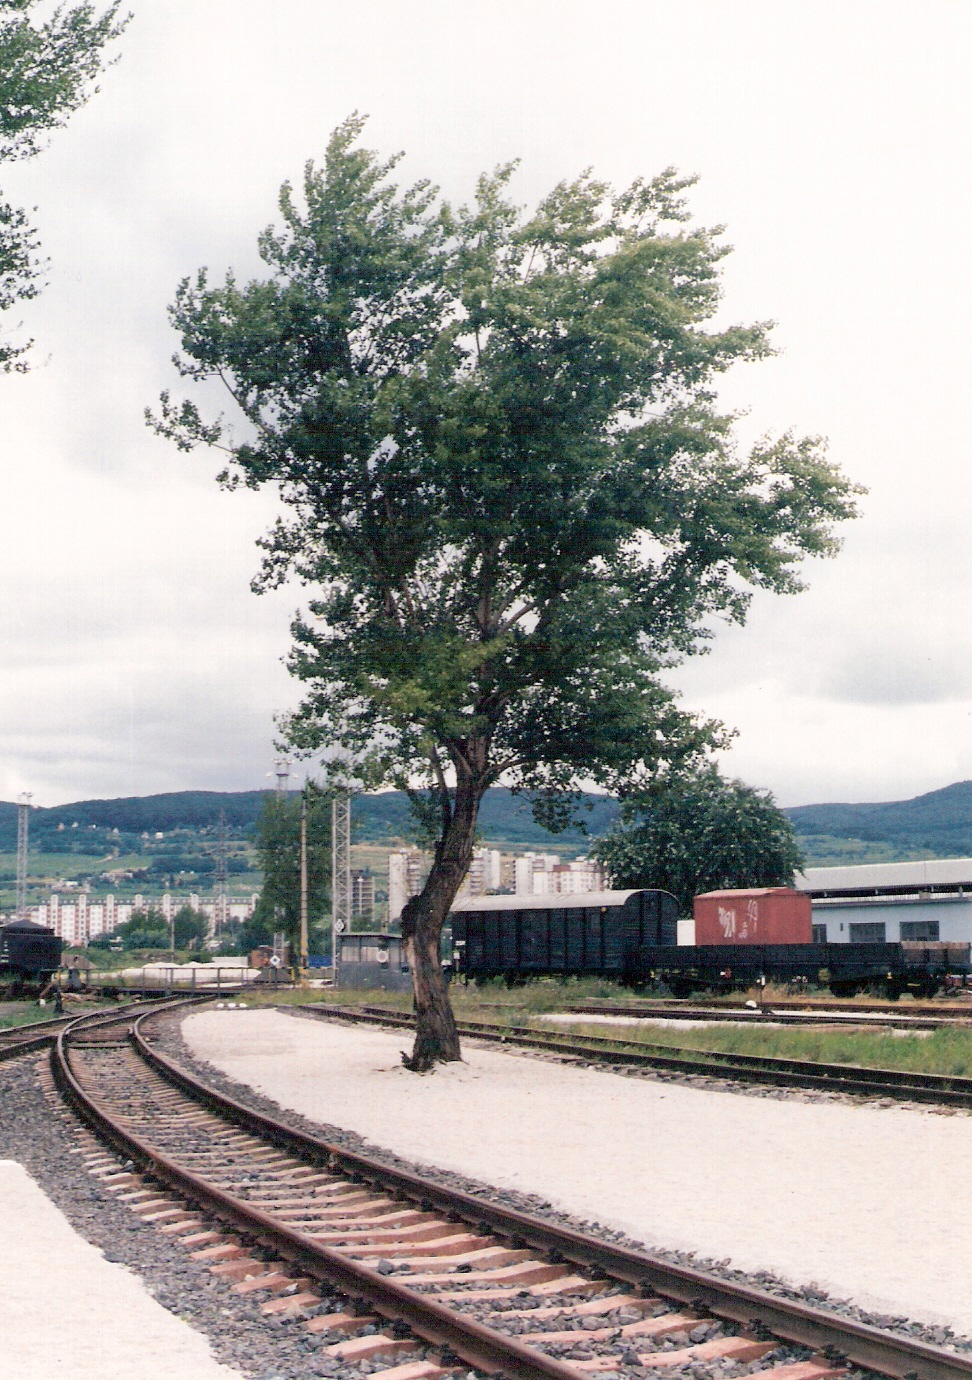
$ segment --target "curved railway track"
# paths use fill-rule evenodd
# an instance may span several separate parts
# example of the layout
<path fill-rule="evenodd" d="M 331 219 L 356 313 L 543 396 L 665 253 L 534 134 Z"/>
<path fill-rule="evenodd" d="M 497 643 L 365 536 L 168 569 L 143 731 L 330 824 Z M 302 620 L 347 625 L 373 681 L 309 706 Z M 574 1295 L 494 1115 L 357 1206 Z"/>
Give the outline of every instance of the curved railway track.
<path fill-rule="evenodd" d="M 42 1049 L 52 1044 L 58 1033 L 79 1018 L 76 1013 L 36 1021 L 29 1024 L 0 1030 L 0 1062 Z M 124 1012 L 126 1019 L 130 1019 L 129 1013 L 140 1007 L 142 1003 L 128 1003 L 110 1008 L 111 1018 L 120 1017 Z M 103 1018 L 110 1013 L 103 1010 L 98 1013 Z"/>
<path fill-rule="evenodd" d="M 622 1038 L 536 1030 L 483 1022 L 457 1021 L 460 1034 L 467 1037 L 543 1050 L 567 1057 L 617 1066 L 652 1068 L 675 1073 L 710 1076 L 768 1086 L 843 1093 L 960 1108 L 972 1108 L 972 1079 L 955 1076 L 911 1073 L 904 1071 L 763 1056 L 675 1049 L 670 1046 L 627 1041 Z M 413 1025 L 413 1017 L 370 1007 L 329 1006 L 309 1008 L 315 1016 L 407 1028 Z"/>
<path fill-rule="evenodd" d="M 658 1002 L 619 1002 L 608 1000 L 568 1004 L 565 1008 L 569 1013 L 692 1021 L 717 1020 L 721 1022 L 758 1024 L 764 1022 L 782 1025 L 813 1025 L 830 1023 L 838 1016 L 841 1027 L 853 1025 L 855 1016 L 862 1017 L 861 1025 L 911 1030 L 928 1030 L 972 1024 L 972 1009 L 960 1007 L 944 1012 L 935 1012 L 919 1006 L 913 1015 L 888 1005 L 841 1002 L 826 1003 L 816 1002 L 811 1006 L 800 1008 L 796 1004 L 775 1002 L 760 1009 L 744 1009 L 712 1003 Z"/>
<path fill-rule="evenodd" d="M 89 1165 L 143 1217 L 183 1244 L 241 1291 L 266 1293 L 265 1312 L 302 1314 L 329 1358 L 351 1367 L 366 1360 L 387 1380 L 424 1380 L 468 1370 L 534 1380 L 576 1380 L 597 1373 L 640 1376 L 691 1366 L 693 1376 L 740 1373 L 757 1362 L 767 1380 L 838 1380 L 851 1364 L 904 1380 L 972 1380 L 972 1359 L 601 1240 L 394 1168 L 259 1114 L 206 1086 L 152 1045 L 153 1012 L 137 1019 L 129 1034 L 118 1018 L 81 1018 L 59 1033 L 51 1055 L 55 1081 L 77 1112 L 126 1162 L 104 1153 Z"/>

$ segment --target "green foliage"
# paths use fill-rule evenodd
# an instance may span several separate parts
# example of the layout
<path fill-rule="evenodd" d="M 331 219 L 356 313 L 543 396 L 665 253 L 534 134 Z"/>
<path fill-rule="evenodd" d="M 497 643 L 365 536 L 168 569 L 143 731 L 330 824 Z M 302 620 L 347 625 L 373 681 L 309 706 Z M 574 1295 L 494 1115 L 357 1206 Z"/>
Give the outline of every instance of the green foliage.
<path fill-rule="evenodd" d="M 617 887 L 658 887 L 675 895 L 682 915 L 691 916 L 694 895 L 718 889 L 764 886 L 789 886 L 804 861 L 790 823 L 769 794 L 721 777 L 714 769 L 708 769 L 691 778 L 623 802 L 619 823 L 593 846 L 592 853 L 604 864 Z"/>
<path fill-rule="evenodd" d="M 202 792 L 188 791 L 141 797 L 88 801 L 31 810 L 30 825 L 31 850 L 43 853 L 83 852 L 102 858 L 116 847 L 137 853 L 145 847 L 141 833 L 166 832 L 165 841 L 149 840 L 155 872 L 211 870 L 212 859 L 201 860 L 200 849 L 213 846 L 213 833 L 221 813 L 225 815 L 229 839 L 248 839 L 262 810 L 265 792 Z M 485 793 L 478 823 L 484 840 L 541 846 L 552 844 L 553 836 L 535 821 L 528 801 L 499 786 Z M 355 795 L 352 802 L 352 830 L 356 842 L 379 842 L 408 837 L 414 827 L 407 795 L 399 791 Z M 617 814 L 617 802 L 609 796 L 583 793 L 578 798 L 578 818 L 588 834 L 596 837 Z M 0 802 L 0 851 L 16 852 L 17 806 L 11 802 Z M 228 857 L 228 874 L 248 871 L 245 858 Z M 563 835 L 563 842 L 583 843 L 585 834 L 574 828 Z M 138 866 L 139 862 L 130 858 L 113 866 Z"/>
<path fill-rule="evenodd" d="M 968 856 L 972 851 L 972 781 L 962 781 L 909 800 L 892 802 L 812 805 L 789 808 L 787 813 L 799 833 L 856 840 L 866 844 L 885 844 L 895 851 L 898 858 L 922 855 L 915 850 L 930 850 L 932 856 L 943 857 Z"/>
<path fill-rule="evenodd" d="M 179 950 L 201 949 L 206 939 L 208 931 L 208 922 L 205 916 L 195 911 L 188 905 L 183 905 L 173 914 L 174 947 Z"/>
<path fill-rule="evenodd" d="M 34 157 L 43 147 L 47 135 L 65 123 L 96 89 L 94 83 L 102 65 L 104 47 L 121 33 L 128 19 L 118 19 L 118 0 L 99 15 L 91 3 L 56 8 L 45 21 L 32 22 L 31 12 L 38 8 L 37 0 L 0 0 L 0 162 Z M 25 211 L 0 201 L 0 312 L 36 295 L 42 266 L 37 257 L 38 240 Z M 0 368 L 23 370 L 27 344 L 0 343 Z"/>
<path fill-rule="evenodd" d="M 797 830 L 796 837 L 807 867 L 842 866 L 932 859 L 936 857 L 953 856 L 952 852 L 934 852 L 930 849 L 911 846 L 904 840 L 897 842 L 866 841 L 861 839 L 812 834 L 805 834 Z M 970 850 L 967 846 L 957 850 L 967 856 Z"/>
<path fill-rule="evenodd" d="M 122 946 L 125 950 L 169 948 L 169 925 L 161 911 L 153 907 L 149 907 L 145 910 L 134 911 L 129 920 L 117 927 L 113 933 L 112 938 L 121 940 Z"/>
<path fill-rule="evenodd" d="M 244 927 L 239 940 L 244 949 L 271 942 L 275 931 L 283 932 L 294 944 L 299 939 L 300 917 L 300 836 L 301 796 L 278 796 L 267 792 L 261 816 L 257 821 L 255 842 L 264 880 L 254 914 Z M 319 926 L 328 908 L 331 857 L 330 800 L 310 785 L 306 789 L 307 809 L 308 916 L 310 926 Z M 312 944 L 312 951 L 320 951 Z"/>
<path fill-rule="evenodd" d="M 315 589 L 310 618 L 297 620 L 292 668 L 309 688 L 287 731 L 300 750 L 340 745 L 366 783 L 428 789 L 414 804 L 441 844 L 455 817 L 458 788 L 474 803 L 497 779 L 533 793 L 545 824 L 565 824 L 563 804 L 588 779 L 612 789 L 665 775 L 699 759 L 723 734 L 680 711 L 658 673 L 705 643 L 713 614 L 740 621 L 753 588 L 794 591 L 803 555 L 834 551 L 833 524 L 853 514 L 853 488 L 825 458 L 821 442 L 787 435 L 740 454 L 714 398 L 714 382 L 730 365 L 769 353 L 766 325 L 709 327 L 718 303 L 719 232 L 688 226 L 684 181 L 671 170 L 617 193 L 588 174 L 559 186 L 527 217 L 508 198 L 513 164 L 480 179 L 472 207 L 442 205 L 427 182 L 400 191 L 389 179 L 395 163 L 356 145 L 364 121 L 354 116 L 332 135 L 323 166 L 306 165 L 302 199 L 285 183 L 279 200 L 282 223 L 259 238 L 267 276 L 241 286 L 232 274 L 214 287 L 204 270 L 180 285 L 171 315 L 182 342 L 179 370 L 190 381 L 222 380 L 244 419 L 241 433 L 165 395 L 155 427 L 179 446 L 219 445 L 226 455 L 225 484 L 275 485 L 289 513 L 265 538 L 261 590 L 295 573 Z"/>

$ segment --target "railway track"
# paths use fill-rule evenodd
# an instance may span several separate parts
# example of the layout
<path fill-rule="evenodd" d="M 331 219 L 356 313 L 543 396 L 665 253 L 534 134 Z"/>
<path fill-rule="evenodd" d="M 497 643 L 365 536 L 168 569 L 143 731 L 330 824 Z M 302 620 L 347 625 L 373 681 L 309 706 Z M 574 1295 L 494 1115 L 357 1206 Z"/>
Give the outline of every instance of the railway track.
<path fill-rule="evenodd" d="M 66 1027 L 73 1018 L 69 1016 L 62 1017 L 35 1022 L 28 1025 L 7 1029 L 0 1032 L 0 1061 L 45 1048 L 51 1044 L 57 1032 Z"/>
<path fill-rule="evenodd" d="M 71 1105 L 112 1149 L 90 1153 L 87 1166 L 137 1212 L 241 1292 L 261 1294 L 265 1313 L 299 1316 L 320 1337 L 325 1358 L 351 1368 L 365 1361 L 386 1380 L 425 1380 L 474 1371 L 533 1380 L 574 1380 L 600 1373 L 622 1377 L 689 1370 L 693 1378 L 744 1374 L 756 1364 L 767 1380 L 840 1380 L 853 1365 L 903 1380 L 972 1380 L 972 1359 L 604 1241 L 388 1166 L 261 1115 L 206 1086 L 153 1046 L 154 1012 L 136 1019 L 129 1035 L 120 1020 L 80 1019 L 59 1033 L 51 1054 L 54 1078 Z"/>
<path fill-rule="evenodd" d="M 960 1108 L 972 1108 L 972 1079 L 841 1064 L 831 1064 L 774 1057 L 689 1050 L 673 1050 L 668 1046 L 626 1041 L 622 1038 L 533 1030 L 484 1022 L 457 1021 L 460 1035 L 503 1044 L 540 1049 L 571 1058 L 617 1066 L 650 1068 L 690 1075 L 704 1075 L 768 1086 L 843 1093 Z M 413 1025 L 413 1017 L 370 1007 L 329 1006 L 310 1008 L 315 1016 L 406 1028 Z"/>
<path fill-rule="evenodd" d="M 78 1019 L 77 1014 L 65 1014 L 58 1017 L 43 1019 L 26 1025 L 0 1030 L 0 1062 L 45 1048 L 52 1044 L 59 1032 Z M 141 1010 L 143 1003 L 128 1003 L 124 1005 L 113 1006 L 110 1010 L 111 1017 L 124 1015 L 127 1020 L 133 1010 Z M 109 1013 L 101 1010 L 100 1015 L 105 1016 Z"/>
<path fill-rule="evenodd" d="M 902 1014 L 899 1008 L 868 1004 L 835 1003 L 804 1009 L 778 1004 L 754 1010 L 702 1004 L 687 1005 L 675 1002 L 662 1004 L 603 1002 L 589 1001 L 567 1005 L 565 1009 L 568 1013 L 693 1021 L 707 1020 L 756 1024 L 766 1022 L 781 1025 L 809 1025 L 833 1023 L 836 1016 L 843 1027 L 853 1025 L 855 1016 L 862 1016 L 861 1024 L 911 1030 L 928 1030 L 972 1024 L 972 1009 L 962 1008 L 943 1014 L 936 1014 L 920 1009 L 914 1015 Z"/>

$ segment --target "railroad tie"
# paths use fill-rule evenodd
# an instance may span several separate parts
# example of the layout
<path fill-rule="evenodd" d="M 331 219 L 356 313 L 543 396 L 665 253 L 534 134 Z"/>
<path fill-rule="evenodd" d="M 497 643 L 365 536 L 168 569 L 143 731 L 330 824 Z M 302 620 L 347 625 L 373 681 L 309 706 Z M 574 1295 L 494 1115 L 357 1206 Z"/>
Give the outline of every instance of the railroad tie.
<path fill-rule="evenodd" d="M 307 1323 L 307 1330 L 313 1333 L 337 1331 L 338 1332 L 354 1332 L 359 1331 L 368 1326 L 379 1324 L 379 1319 L 376 1315 L 368 1314 L 357 1314 L 345 1311 L 340 1311 L 316 1316 Z"/>
<path fill-rule="evenodd" d="M 396 1338 L 380 1332 L 361 1336 L 327 1346 L 322 1349 L 322 1354 L 340 1360 L 359 1362 L 377 1357 L 417 1351 L 424 1344 L 412 1338 Z"/>

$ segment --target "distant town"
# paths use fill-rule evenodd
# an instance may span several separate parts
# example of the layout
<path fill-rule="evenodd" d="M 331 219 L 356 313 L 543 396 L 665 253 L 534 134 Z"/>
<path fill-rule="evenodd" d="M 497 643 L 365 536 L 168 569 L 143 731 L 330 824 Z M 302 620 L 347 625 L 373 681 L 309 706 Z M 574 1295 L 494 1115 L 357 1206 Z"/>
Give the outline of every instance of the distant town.
<path fill-rule="evenodd" d="M 209 936 L 217 937 L 228 923 L 249 919 L 260 894 L 254 891 L 242 898 L 220 893 L 206 897 L 193 891 L 182 895 L 167 889 L 155 895 L 139 892 L 126 901 L 109 892 L 99 899 L 83 889 L 51 893 L 46 900 L 27 908 L 28 919 L 49 927 L 72 948 L 110 934 L 150 907 L 159 910 L 167 924 L 183 905 L 206 918 Z M 564 862 L 558 854 L 528 852 L 517 855 L 482 847 L 475 851 L 473 862 L 456 902 L 487 894 L 548 895 L 599 891 L 605 883 L 601 870 L 586 856 Z M 387 894 L 376 890 L 376 873 L 369 868 L 352 869 L 352 921 L 362 928 L 396 926 L 407 900 L 420 891 L 431 865 L 431 857 L 418 849 L 391 849 L 387 856 Z"/>

